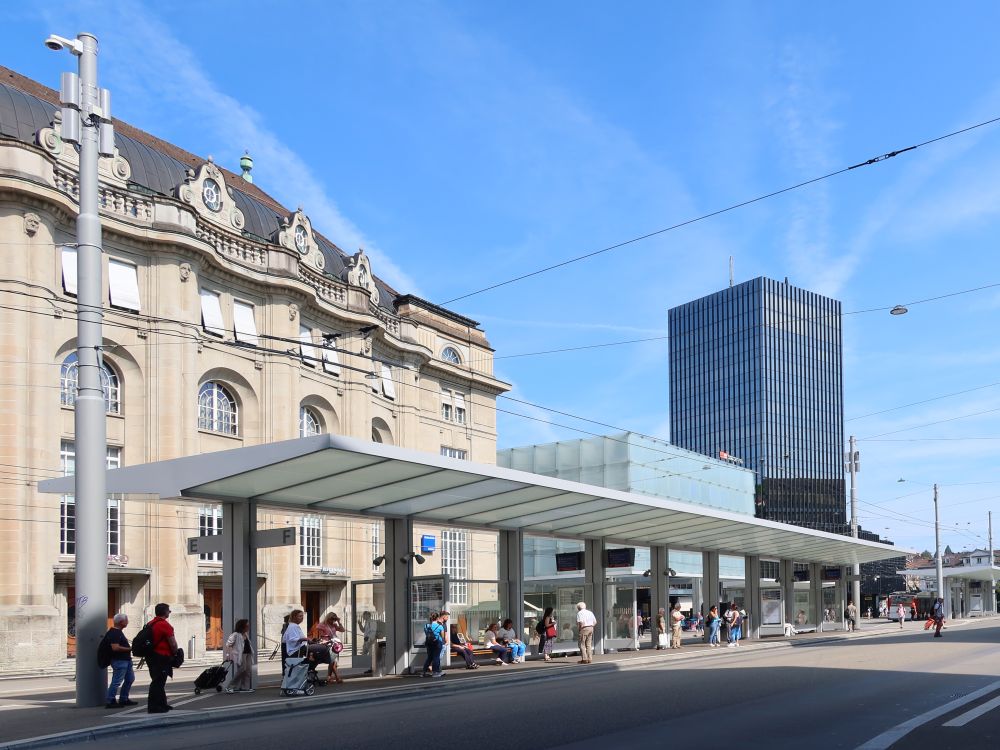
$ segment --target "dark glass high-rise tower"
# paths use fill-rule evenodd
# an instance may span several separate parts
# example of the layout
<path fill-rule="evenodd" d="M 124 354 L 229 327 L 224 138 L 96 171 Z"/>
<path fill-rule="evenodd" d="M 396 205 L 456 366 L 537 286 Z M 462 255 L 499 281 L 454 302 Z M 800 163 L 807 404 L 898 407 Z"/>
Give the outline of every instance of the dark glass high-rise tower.
<path fill-rule="evenodd" d="M 756 472 L 756 512 L 759 517 L 839 533 L 847 533 L 843 460 L 842 303 L 791 285 L 760 277 L 669 310 L 669 371 L 671 442 L 680 447 L 739 462 Z"/>

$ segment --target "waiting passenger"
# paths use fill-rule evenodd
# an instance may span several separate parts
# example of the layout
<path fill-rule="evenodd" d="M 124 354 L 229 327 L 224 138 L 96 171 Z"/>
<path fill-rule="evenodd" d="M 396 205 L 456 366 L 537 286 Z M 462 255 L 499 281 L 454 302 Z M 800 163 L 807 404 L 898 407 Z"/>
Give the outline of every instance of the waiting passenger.
<path fill-rule="evenodd" d="M 337 634 L 346 632 L 346 628 L 341 624 L 339 616 L 330 611 L 324 618 L 322 622 L 318 624 L 316 629 L 318 638 L 317 642 L 309 647 L 311 652 L 316 646 L 326 647 L 328 652 L 326 655 L 329 666 L 326 683 L 329 684 L 334 681 L 339 684 L 344 683 L 339 674 L 338 668 L 339 656 L 343 649 L 343 643 Z M 321 648 L 315 650 L 321 652 Z"/>
<path fill-rule="evenodd" d="M 512 663 L 523 663 L 526 650 L 526 644 L 518 636 L 513 624 L 512 620 L 509 618 L 504 620 L 501 629 L 496 632 L 499 640 L 506 643 L 512 650 Z"/>
<path fill-rule="evenodd" d="M 719 634 L 722 621 L 718 613 L 718 607 L 714 604 L 710 609 L 706 622 L 709 632 L 709 647 L 716 648 L 720 646 L 720 638 Z"/>
<path fill-rule="evenodd" d="M 506 663 L 512 662 L 512 648 L 499 640 L 498 636 L 499 624 L 493 621 L 487 628 L 484 635 L 484 645 L 497 655 L 496 662 L 499 665 Z"/>
<path fill-rule="evenodd" d="M 475 662 L 473 653 L 474 649 L 466 635 L 459 632 L 457 624 L 450 624 L 450 644 L 452 652 L 463 657 L 466 663 L 466 669 L 476 669 L 480 666 Z"/>

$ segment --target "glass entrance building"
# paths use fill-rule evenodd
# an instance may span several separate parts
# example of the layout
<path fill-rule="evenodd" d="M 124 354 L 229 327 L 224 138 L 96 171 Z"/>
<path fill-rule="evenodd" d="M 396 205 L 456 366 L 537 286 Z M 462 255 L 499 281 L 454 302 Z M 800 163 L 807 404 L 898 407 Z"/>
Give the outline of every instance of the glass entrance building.
<path fill-rule="evenodd" d="M 669 375 L 671 442 L 677 446 L 742 465 L 754 472 L 756 516 L 836 533 L 846 533 L 845 493 L 843 463 L 842 307 L 839 301 L 784 283 L 761 277 L 669 309 Z"/>

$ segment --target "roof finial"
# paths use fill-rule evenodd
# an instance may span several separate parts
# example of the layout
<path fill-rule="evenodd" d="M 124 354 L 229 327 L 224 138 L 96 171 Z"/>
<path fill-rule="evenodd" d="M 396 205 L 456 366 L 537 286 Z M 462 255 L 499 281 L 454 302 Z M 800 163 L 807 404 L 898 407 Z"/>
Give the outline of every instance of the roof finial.
<path fill-rule="evenodd" d="M 241 177 L 246 181 L 250 183 L 254 183 L 251 172 L 253 168 L 253 160 L 248 150 L 245 150 L 245 154 L 240 158 L 240 165 L 242 172 Z"/>

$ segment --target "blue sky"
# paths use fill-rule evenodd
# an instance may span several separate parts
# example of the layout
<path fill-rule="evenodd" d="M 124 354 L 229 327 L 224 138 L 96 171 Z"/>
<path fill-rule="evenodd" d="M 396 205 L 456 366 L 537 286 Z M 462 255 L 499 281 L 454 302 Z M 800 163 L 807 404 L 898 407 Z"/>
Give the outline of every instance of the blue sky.
<path fill-rule="evenodd" d="M 727 3 L 712 8 L 665 3 L 7 3 L 0 9 L 0 62 L 53 87 L 70 58 L 49 53 L 40 44 L 48 33 L 95 32 L 101 40 L 100 82 L 113 90 L 115 116 L 234 169 L 245 147 L 254 155 L 256 184 L 289 206 L 302 205 L 317 227 L 349 252 L 364 244 L 376 272 L 401 289 L 440 303 L 488 285 L 1000 115 L 999 6 L 988 3 Z M 667 309 L 728 284 L 728 256 L 734 256 L 737 282 L 764 274 L 842 299 L 846 312 L 929 298 L 1000 282 L 1000 123 L 450 306 L 482 323 L 498 355 L 496 373 L 514 385 L 513 396 L 604 423 L 669 439 L 666 341 L 530 357 L 515 354 L 665 335 Z M 931 483 L 940 483 L 943 543 L 958 548 L 985 544 L 987 510 L 1000 509 L 1000 287 L 915 305 L 900 318 L 883 311 L 845 316 L 845 413 L 847 430 L 863 439 L 859 482 L 862 524 L 909 547 L 933 548 Z M 580 434 L 550 423 L 550 414 L 507 402 L 503 406 L 532 418 L 500 415 L 502 447 Z M 551 416 L 551 421 L 600 433 L 608 430 Z M 860 419 L 851 418 L 915 402 L 927 402 Z"/>

